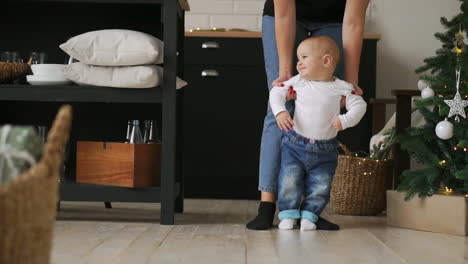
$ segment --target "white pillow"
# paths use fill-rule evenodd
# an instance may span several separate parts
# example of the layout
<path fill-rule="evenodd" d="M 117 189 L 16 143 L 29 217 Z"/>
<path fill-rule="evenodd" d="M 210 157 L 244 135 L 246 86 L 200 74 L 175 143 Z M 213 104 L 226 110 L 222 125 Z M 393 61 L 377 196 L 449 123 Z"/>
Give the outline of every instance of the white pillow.
<path fill-rule="evenodd" d="M 157 38 L 142 32 L 127 30 L 112 29 L 110 30 L 103 30 L 88 32 L 74 37 L 70 39 L 65 43 L 61 44 L 60 48 L 72 57 L 87 64 L 105 66 L 129 66 L 136 65 L 159 64 L 163 63 L 163 42 Z"/>
<path fill-rule="evenodd" d="M 77 62 L 67 66 L 64 71 L 65 77 L 76 83 L 88 85 L 113 87 L 120 88 L 152 88 L 161 84 L 163 76 L 163 68 L 155 65 L 137 66 L 132 66 L 112 67 L 88 65 L 81 62 Z M 176 88 L 179 89 L 188 84 L 186 82 L 177 77 Z"/>

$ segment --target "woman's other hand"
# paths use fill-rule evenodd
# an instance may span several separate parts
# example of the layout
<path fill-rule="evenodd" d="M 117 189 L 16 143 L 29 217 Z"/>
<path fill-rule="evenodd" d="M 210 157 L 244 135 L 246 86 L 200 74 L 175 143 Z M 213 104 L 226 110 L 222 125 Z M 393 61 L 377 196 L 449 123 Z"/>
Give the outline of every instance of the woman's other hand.
<path fill-rule="evenodd" d="M 294 91 L 293 86 L 289 86 L 288 91 L 288 93 L 286 97 L 286 101 L 295 100 L 296 100 L 297 96 L 295 95 L 297 95 L 295 89 Z"/>
<path fill-rule="evenodd" d="M 357 85 L 354 85 L 354 89 L 352 93 L 356 95 L 362 96 L 364 93 L 362 89 Z"/>
<path fill-rule="evenodd" d="M 362 96 L 364 93 L 362 89 L 357 85 L 354 85 L 354 91 L 353 89 L 352 94 Z M 340 103 L 340 107 L 343 108 L 346 106 L 346 97 L 344 96 L 342 96 Z"/>

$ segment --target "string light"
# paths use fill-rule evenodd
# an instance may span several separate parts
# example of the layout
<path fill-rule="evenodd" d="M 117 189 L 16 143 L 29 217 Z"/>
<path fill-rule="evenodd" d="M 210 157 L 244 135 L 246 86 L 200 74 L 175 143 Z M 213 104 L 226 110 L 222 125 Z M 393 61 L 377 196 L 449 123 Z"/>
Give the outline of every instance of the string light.
<path fill-rule="evenodd" d="M 439 165 L 445 165 L 446 164 L 446 160 L 443 160 L 439 162 Z"/>
<path fill-rule="evenodd" d="M 456 146 L 453 148 L 455 152 L 456 150 L 457 152 L 458 148 Z"/>
<path fill-rule="evenodd" d="M 367 162 L 368 158 L 367 157 L 365 158 L 359 158 L 358 165 L 366 165 L 363 163 L 369 163 Z M 369 160 L 374 161 L 377 163 L 382 162 L 386 162 L 387 160 L 388 159 L 377 160 L 379 159 L 373 160 L 372 158 Z M 374 173 L 372 172 L 363 172 L 363 175 L 371 175 Z M 353 153 L 355 157 L 359 157 L 359 154 L 357 153 Z"/>
<path fill-rule="evenodd" d="M 464 150 L 465 153 L 467 150 L 466 146 L 463 150 Z"/>
<path fill-rule="evenodd" d="M 454 189 L 452 189 L 447 186 L 444 187 L 439 189 L 438 192 L 438 193 L 446 195 L 451 195 L 458 194 L 452 190 Z M 468 194 L 466 194 L 465 197 L 468 197 Z"/>

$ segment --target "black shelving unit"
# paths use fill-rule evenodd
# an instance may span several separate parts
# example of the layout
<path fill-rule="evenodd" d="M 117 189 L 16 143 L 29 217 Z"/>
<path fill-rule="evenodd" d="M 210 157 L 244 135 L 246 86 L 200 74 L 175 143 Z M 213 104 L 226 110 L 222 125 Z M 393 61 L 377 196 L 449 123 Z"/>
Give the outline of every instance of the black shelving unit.
<path fill-rule="evenodd" d="M 5 101 L 20 101 L 43 102 L 84 102 L 107 103 L 163 103 L 163 91 L 162 87 L 158 87 L 149 89 L 118 89 L 110 87 L 80 86 L 76 85 L 0 85 L 0 100 Z"/>
<path fill-rule="evenodd" d="M 176 75 L 183 78 L 184 32 L 184 11 L 176 0 L 9 0 L 2 7 L 3 26 L 0 30 L 1 41 L 0 50 L 18 50 L 25 53 L 36 47 L 50 54 L 50 63 L 63 63 L 66 55 L 58 49 L 58 45 L 66 41 L 66 38 L 89 31 L 108 28 L 120 28 L 138 30 L 159 36 L 165 42 L 164 57 L 164 74 L 161 87 L 145 89 L 127 89 L 70 85 L 65 86 L 0 85 L 0 123 L 13 122 L 22 113 L 41 112 L 41 108 L 54 107 L 64 102 L 79 106 L 91 104 L 95 109 L 104 109 L 112 105 L 126 106 L 145 105 L 151 109 L 162 109 L 162 154 L 161 187 L 130 188 L 81 184 L 71 181 L 62 181 L 60 188 L 60 200 L 65 201 L 141 202 L 161 202 L 161 224 L 174 224 L 174 212 L 182 212 L 184 195 L 183 181 L 180 164 L 181 156 L 180 152 L 181 142 L 177 142 L 181 129 L 180 113 L 182 105 L 178 103 L 184 91 L 176 91 Z"/>

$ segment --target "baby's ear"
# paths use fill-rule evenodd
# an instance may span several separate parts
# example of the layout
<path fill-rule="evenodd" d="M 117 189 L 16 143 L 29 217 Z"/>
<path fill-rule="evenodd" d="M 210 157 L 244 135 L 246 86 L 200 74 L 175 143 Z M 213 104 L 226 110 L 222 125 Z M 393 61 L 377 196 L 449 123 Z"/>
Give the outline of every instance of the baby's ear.
<path fill-rule="evenodd" d="M 334 61 L 334 59 L 332 55 L 330 54 L 325 54 L 323 57 L 323 63 L 324 67 L 328 67 L 327 68 L 333 65 Z"/>

